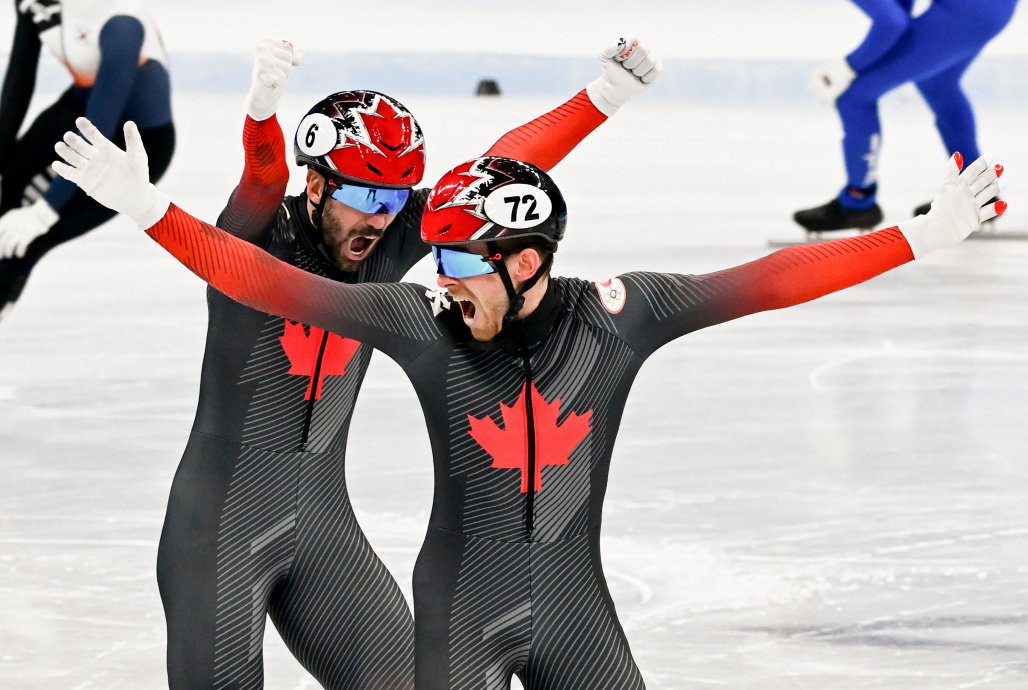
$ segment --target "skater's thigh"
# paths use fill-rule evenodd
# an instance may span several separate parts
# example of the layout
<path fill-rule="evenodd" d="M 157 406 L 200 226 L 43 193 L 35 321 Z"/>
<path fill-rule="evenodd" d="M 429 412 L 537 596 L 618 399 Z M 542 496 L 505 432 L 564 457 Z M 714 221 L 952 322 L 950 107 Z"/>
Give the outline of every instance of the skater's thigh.
<path fill-rule="evenodd" d="M 286 645 L 326 690 L 408 690 L 413 687 L 413 621 L 408 605 L 395 581 L 373 550 L 359 527 L 348 502 L 329 501 L 337 504 L 330 510 L 319 511 L 323 519 L 309 520 L 312 516 L 301 514 L 298 519 L 296 557 L 288 580 L 272 599 L 269 612 Z"/>
<path fill-rule="evenodd" d="M 239 451 L 235 445 L 193 432 L 173 482 L 158 552 L 157 573 L 158 584 L 165 611 L 168 635 L 167 663 L 170 686 L 173 690 L 213 686 L 215 671 L 215 639 L 217 624 L 217 587 L 218 527 L 231 474 L 222 470 Z"/>
<path fill-rule="evenodd" d="M 948 68 L 918 81 L 916 83 L 918 89 L 931 105 L 933 100 L 962 91 L 960 83 L 962 77 L 976 56 L 971 56 L 955 63 Z"/>
<path fill-rule="evenodd" d="M 644 684 L 619 621 L 603 575 L 600 559 L 598 529 L 576 539 L 538 546 L 533 547 L 533 642 L 525 675 L 526 687 L 535 690 L 561 690 L 586 687 L 617 688 L 621 690 L 643 690 Z"/>
<path fill-rule="evenodd" d="M 415 686 L 417 690 L 483 690 L 499 686 L 526 662 L 531 640 L 531 594 L 529 545 L 478 538 L 430 527 L 414 571 L 415 640 Z"/>
<path fill-rule="evenodd" d="M 875 100 L 889 91 L 907 82 L 917 82 L 931 78 L 976 55 L 985 43 L 979 40 L 970 40 L 960 36 L 961 18 L 946 10 L 934 6 L 911 22 L 910 27 L 890 51 L 857 76 L 840 100 Z"/>
<path fill-rule="evenodd" d="M 34 201 L 45 193 L 53 178 L 53 173 L 47 169 L 55 159 L 54 144 L 70 129 L 74 129 L 74 119 L 84 114 L 83 106 L 67 91 L 63 96 L 40 113 L 15 144 L 11 163 L 7 165 L 0 192 L 0 211 L 6 211 Z"/>

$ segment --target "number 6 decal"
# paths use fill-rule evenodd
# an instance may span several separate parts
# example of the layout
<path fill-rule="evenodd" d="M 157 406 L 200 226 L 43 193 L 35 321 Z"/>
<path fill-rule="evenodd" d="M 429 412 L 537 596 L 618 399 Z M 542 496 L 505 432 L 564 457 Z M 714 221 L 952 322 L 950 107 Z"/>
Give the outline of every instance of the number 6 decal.
<path fill-rule="evenodd" d="M 338 140 L 338 135 L 336 127 L 333 121 L 325 115 L 320 113 L 311 113 L 302 120 L 298 128 L 296 144 L 304 154 L 315 157 L 326 155 L 336 147 Z"/>
<path fill-rule="evenodd" d="M 531 185 L 517 183 L 503 186 L 490 193 L 485 199 L 484 212 L 488 220 L 501 226 L 516 229 L 524 229 L 534 227 L 549 218 L 552 210 L 552 204 L 546 193 Z"/>

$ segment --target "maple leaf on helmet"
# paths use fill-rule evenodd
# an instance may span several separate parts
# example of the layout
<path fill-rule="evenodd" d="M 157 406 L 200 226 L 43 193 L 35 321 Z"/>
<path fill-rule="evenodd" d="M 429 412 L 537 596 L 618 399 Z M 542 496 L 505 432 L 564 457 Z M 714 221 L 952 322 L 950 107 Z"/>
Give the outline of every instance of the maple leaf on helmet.
<path fill-rule="evenodd" d="M 313 106 L 299 124 L 294 139 L 294 153 L 297 165 L 307 165 L 330 179 L 376 187 L 409 188 L 421 182 L 425 167 L 425 151 L 422 130 L 412 114 L 396 100 L 375 91 L 358 90 L 334 93 Z"/>
<path fill-rule="evenodd" d="M 589 425 L 592 410 L 581 415 L 571 412 L 563 424 L 558 425 L 560 398 L 548 404 L 532 383 L 531 390 L 535 432 L 536 457 L 533 490 L 537 492 L 542 489 L 542 466 L 569 465 L 569 455 L 587 435 L 591 429 Z M 499 403 L 503 424 L 502 430 L 489 415 L 481 419 L 468 415 L 471 428 L 469 433 L 494 460 L 492 468 L 521 469 L 521 493 L 528 492 L 527 420 L 524 389 L 518 399 L 511 407 Z"/>
<path fill-rule="evenodd" d="M 459 245 L 535 236 L 549 241 L 554 249 L 564 234 L 567 213 L 564 199 L 556 185 L 546 172 L 531 164 L 509 158 L 484 156 L 461 164 L 444 174 L 432 189 L 422 218 L 421 237 L 424 242 L 434 245 Z"/>

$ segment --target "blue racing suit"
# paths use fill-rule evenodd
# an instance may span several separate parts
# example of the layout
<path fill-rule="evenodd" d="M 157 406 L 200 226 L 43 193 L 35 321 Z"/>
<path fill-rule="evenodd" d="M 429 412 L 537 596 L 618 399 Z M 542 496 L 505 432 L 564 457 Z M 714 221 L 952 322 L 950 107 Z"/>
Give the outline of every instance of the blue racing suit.
<path fill-rule="evenodd" d="M 948 153 L 959 151 L 969 162 L 979 157 L 973 109 L 959 82 L 964 72 L 986 44 L 1002 30 L 1012 17 L 1017 0 L 934 0 L 929 9 L 916 18 L 911 16 L 913 0 L 853 0 L 874 22 L 863 43 L 845 59 L 858 76 L 835 102 L 844 127 L 843 145 L 848 181 L 838 198 L 842 206 L 853 209 L 868 208 L 874 204 L 878 172 L 878 159 L 882 140 L 877 101 L 885 93 L 906 82 L 913 81 L 935 115 L 937 127 Z"/>

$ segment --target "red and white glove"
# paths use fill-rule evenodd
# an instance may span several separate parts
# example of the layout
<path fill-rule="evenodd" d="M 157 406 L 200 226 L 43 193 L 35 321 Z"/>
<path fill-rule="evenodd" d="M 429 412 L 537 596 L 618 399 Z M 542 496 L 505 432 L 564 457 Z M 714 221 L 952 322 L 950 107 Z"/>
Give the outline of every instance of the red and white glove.
<path fill-rule="evenodd" d="M 857 75 L 844 57 L 821 65 L 813 72 L 808 82 L 808 91 L 815 100 L 823 105 L 830 106 L 834 105 L 837 98 L 846 91 Z"/>
<path fill-rule="evenodd" d="M 648 90 L 663 72 L 662 59 L 645 44 L 635 37 L 627 40 L 621 38 L 617 45 L 606 47 L 600 54 L 600 59 L 603 64 L 603 72 L 601 76 L 587 85 L 586 90 L 591 101 L 601 113 L 609 117 L 615 114 L 619 108 L 632 98 Z"/>
<path fill-rule="evenodd" d="M 254 121 L 263 121 L 275 114 L 285 85 L 290 77 L 292 68 L 301 64 L 303 51 L 286 41 L 263 38 L 257 44 L 253 70 L 251 87 L 246 99 L 246 112 Z"/>
<path fill-rule="evenodd" d="M 83 136 L 68 131 L 55 146 L 55 151 L 65 162 L 55 161 L 52 167 L 58 174 L 76 184 L 87 194 L 103 205 L 132 219 L 143 229 L 149 228 L 162 218 L 170 205 L 170 199 L 156 188 L 149 180 L 147 155 L 135 123 L 130 121 L 123 125 L 127 150 L 123 151 L 103 136 L 97 128 L 85 117 L 76 118 L 76 125 Z"/>
<path fill-rule="evenodd" d="M 46 233 L 58 220 L 59 216 L 44 199 L 40 198 L 31 206 L 13 209 L 9 211 L 0 218 L 0 258 L 23 257 L 28 246 L 38 237 Z"/>
<path fill-rule="evenodd" d="M 961 154 L 955 153 L 947 162 L 942 186 L 937 191 L 929 212 L 898 225 L 913 252 L 915 259 L 919 259 L 936 250 L 956 245 L 973 232 L 981 223 L 1002 214 L 1008 208 L 1004 201 L 988 202 L 1000 194 L 1005 186 L 999 179 L 1003 171 L 1002 165 L 994 165 L 991 156 L 983 156 L 970 165 L 962 173 L 963 161 Z"/>

